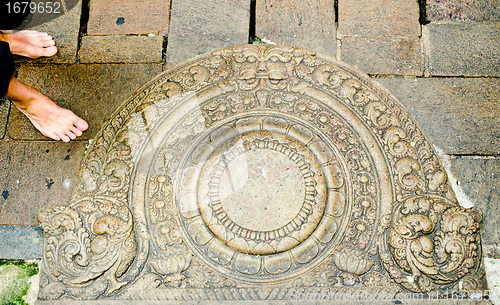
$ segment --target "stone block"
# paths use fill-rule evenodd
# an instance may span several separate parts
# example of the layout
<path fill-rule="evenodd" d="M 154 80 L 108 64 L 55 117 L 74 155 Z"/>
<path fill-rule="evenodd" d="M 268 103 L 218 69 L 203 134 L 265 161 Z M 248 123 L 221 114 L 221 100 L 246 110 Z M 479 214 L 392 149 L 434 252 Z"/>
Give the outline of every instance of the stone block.
<path fill-rule="evenodd" d="M 479 154 L 484 155 L 500 153 L 500 119 L 498 115 L 498 102 L 500 98 L 500 80 L 491 78 L 475 78 L 471 79 L 459 78 L 446 79 L 442 78 L 436 79 L 405 79 L 399 78 L 393 79 L 381 78 L 376 80 L 384 86 L 403 103 L 427 134 L 432 144 L 436 145 L 447 154 Z"/>
<path fill-rule="evenodd" d="M 432 23 L 428 25 L 430 45 L 430 64 L 429 71 L 432 75 L 449 76 L 500 76 L 500 23 L 456 23 L 436 24 Z"/>
<path fill-rule="evenodd" d="M 334 57 L 336 56 L 336 35 L 334 0 L 326 0 L 316 1 L 312 3 L 301 1 L 286 0 L 286 1 L 265 0 L 256 2 L 256 36 L 260 38 L 265 38 L 277 43 L 292 45 L 316 51 Z"/>
<path fill-rule="evenodd" d="M 38 259 L 42 257 L 43 239 L 43 232 L 41 228 L 37 226 L 0 226 L 0 259 L 18 260 L 33 259 Z"/>
<path fill-rule="evenodd" d="M 7 124 L 10 107 L 10 102 L 9 100 L 5 98 L 1 98 L 0 101 L 0 140 L 1 138 L 2 140 L 5 135 Z"/>
<path fill-rule="evenodd" d="M 1 141 L 0 146 L 1 153 L 0 157 L 0 225 L 38 225 L 36 218 L 37 213 L 40 208 L 49 208 L 57 205 L 66 204 L 70 198 L 71 193 L 77 180 L 77 176 L 87 142 L 58 143 L 46 142 L 33 142 Z"/>
<path fill-rule="evenodd" d="M 49 33 L 54 39 L 58 48 L 58 53 L 50 58 L 29 59 L 22 57 L 16 56 L 16 61 L 34 63 L 76 63 L 76 58 L 78 46 L 78 39 L 80 28 L 81 6 L 81 0 L 75 7 L 61 17 L 33 27 L 28 24 L 22 27 L 30 30 L 34 30 Z"/>
<path fill-rule="evenodd" d="M 145 34 L 166 35 L 168 32 L 170 1 L 157 0 L 147 1 L 121 0 L 92 0 L 90 3 L 89 19 L 87 29 L 88 35 L 107 35 L 130 34 Z"/>
<path fill-rule="evenodd" d="M 126 65 L 96 64 L 94 65 L 22 65 L 19 71 L 19 77 L 22 81 L 31 84 L 63 107 L 68 108 L 88 122 L 90 127 L 79 139 L 84 140 L 92 139 L 111 115 L 121 104 L 130 95 L 142 85 L 161 71 L 161 64 L 136 64 Z M 12 106 L 8 126 L 9 136 L 14 139 L 29 140 L 48 140 L 35 129 L 24 115 Z"/>
<path fill-rule="evenodd" d="M 338 28 L 338 34 L 341 36 L 366 36 L 370 37 L 385 36 L 395 36 L 416 37 L 420 35 L 419 12 L 419 6 L 417 1 L 397 0 L 392 1 L 378 0 L 360 0 L 356 1 L 348 0 L 338 0 Z"/>
<path fill-rule="evenodd" d="M 162 59 L 163 36 L 137 36 L 115 35 L 113 36 L 87 36 L 83 37 L 79 55 L 81 63 L 160 63 Z"/>
<path fill-rule="evenodd" d="M 168 37 L 166 66 L 170 66 L 182 61 L 209 51 L 235 45 L 247 43 L 250 17 L 249 12 L 250 4 L 250 0 L 225 0 L 207 1 L 183 0 L 173 4 L 171 11 L 170 28 Z"/>
<path fill-rule="evenodd" d="M 480 208 L 483 214 L 483 220 L 481 227 L 482 245 L 498 245 L 500 238 L 500 211 L 498 203 L 500 200 L 500 159 L 496 158 L 473 157 L 459 157 L 450 159 L 451 173 L 470 201 L 474 203 L 476 207 Z"/>
<path fill-rule="evenodd" d="M 369 74 L 384 74 L 407 75 L 419 76 L 423 74 L 424 61 L 421 44 L 419 38 L 379 38 L 373 39 L 369 38 L 347 37 L 342 39 L 341 54 L 341 60 L 346 62 L 358 68 L 362 71 Z"/>
<path fill-rule="evenodd" d="M 500 20 L 500 0 L 427 0 L 427 5 L 426 10 L 428 19 L 432 21 L 464 21 L 468 20 L 473 21 Z"/>

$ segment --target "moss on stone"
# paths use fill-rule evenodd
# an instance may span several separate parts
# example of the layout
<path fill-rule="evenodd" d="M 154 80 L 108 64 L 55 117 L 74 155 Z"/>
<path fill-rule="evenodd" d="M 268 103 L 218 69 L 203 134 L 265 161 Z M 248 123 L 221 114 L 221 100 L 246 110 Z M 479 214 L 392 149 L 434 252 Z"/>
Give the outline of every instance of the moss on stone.
<path fill-rule="evenodd" d="M 29 278 L 38 273 L 38 266 L 35 264 L 31 264 L 24 262 L 0 261 L 0 304 L 4 305 L 16 304 L 14 305 L 28 304 L 22 299 L 27 293 L 30 286 Z"/>

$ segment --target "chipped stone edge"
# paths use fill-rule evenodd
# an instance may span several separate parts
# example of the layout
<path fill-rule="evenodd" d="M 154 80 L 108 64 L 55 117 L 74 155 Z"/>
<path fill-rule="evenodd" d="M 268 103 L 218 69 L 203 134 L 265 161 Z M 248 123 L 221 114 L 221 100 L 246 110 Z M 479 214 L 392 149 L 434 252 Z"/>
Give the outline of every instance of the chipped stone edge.
<path fill-rule="evenodd" d="M 465 208 L 471 208 L 475 206 L 474 202 L 471 201 L 460 185 L 460 181 L 454 177 L 451 170 L 452 168 L 451 162 L 451 158 L 448 154 L 447 156 L 442 149 L 434 145 L 434 149 L 436 150 L 438 157 L 446 171 L 449 180 L 452 188 L 457 198 L 458 203 Z"/>

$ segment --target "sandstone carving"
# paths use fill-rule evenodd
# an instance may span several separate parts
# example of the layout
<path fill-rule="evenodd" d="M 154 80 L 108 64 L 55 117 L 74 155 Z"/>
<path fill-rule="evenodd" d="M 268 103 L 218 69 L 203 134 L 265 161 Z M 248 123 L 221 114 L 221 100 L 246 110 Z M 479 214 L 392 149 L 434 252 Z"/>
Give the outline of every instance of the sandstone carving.
<path fill-rule="evenodd" d="M 482 282 L 479 226 L 482 217 L 480 211 L 459 206 L 434 150 L 414 120 L 393 97 L 368 78 L 341 63 L 313 52 L 292 47 L 255 44 L 219 50 L 183 63 L 153 79 L 122 105 L 93 141 L 86 154 L 80 173 L 80 180 L 69 205 L 39 212 L 39 219 L 46 235 L 40 295 L 42 299 L 96 299 L 101 298 L 145 300 L 236 299 L 289 299 L 294 291 L 316 291 L 325 287 L 341 291 L 360 288 L 375 291 L 388 287 L 395 290 L 427 293 L 458 289 L 457 282 L 468 289 L 479 289 Z"/>

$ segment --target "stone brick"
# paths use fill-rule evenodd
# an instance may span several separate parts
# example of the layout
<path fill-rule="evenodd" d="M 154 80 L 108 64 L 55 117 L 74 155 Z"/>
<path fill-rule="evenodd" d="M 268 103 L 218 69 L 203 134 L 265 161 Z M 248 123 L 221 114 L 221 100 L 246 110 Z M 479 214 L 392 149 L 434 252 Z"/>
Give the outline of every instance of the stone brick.
<path fill-rule="evenodd" d="M 248 40 L 250 0 L 228 0 L 206 1 L 184 0 L 174 3 L 171 10 L 170 28 L 168 37 L 167 52 L 167 60 L 166 65 L 169 66 L 209 51 L 239 44 L 247 43 Z"/>
<path fill-rule="evenodd" d="M 96 64 L 94 65 L 24 65 L 20 68 L 19 75 L 21 80 L 33 85 L 60 105 L 71 110 L 88 122 L 90 127 L 79 139 L 83 140 L 92 139 L 115 110 L 137 89 L 161 71 L 161 64 L 136 64 L 126 65 Z M 13 107 L 9 117 L 8 132 L 10 138 L 26 140 L 48 140 L 35 129 L 24 115 Z"/>
<path fill-rule="evenodd" d="M 498 114 L 498 102 L 500 98 L 500 79 L 484 78 L 467 79 L 463 78 L 445 79 L 404 79 L 400 78 L 394 79 L 386 79 L 382 78 L 377 80 L 402 102 L 413 115 L 429 137 L 432 144 L 437 146 L 447 154 L 479 154 L 484 155 L 500 153 L 500 118 Z"/>
<path fill-rule="evenodd" d="M 341 54 L 341 60 L 346 62 L 358 68 L 362 71 L 369 74 L 382 74 L 411 75 L 418 76 L 423 74 L 424 62 L 420 40 L 417 38 L 379 38 L 375 39 L 352 37 L 347 37 L 342 39 Z"/>
<path fill-rule="evenodd" d="M 8 118 L 9 111 L 10 107 L 10 102 L 6 98 L 2 98 L 1 100 L 0 98 L 0 139 L 2 139 L 5 135 Z"/>
<path fill-rule="evenodd" d="M 58 48 L 58 54 L 48 58 L 30 59 L 16 56 L 16 61 L 35 63 L 75 63 L 76 59 L 78 44 L 78 39 L 80 28 L 81 7 L 82 5 L 80 0 L 79 3 L 67 13 L 60 17 L 43 24 L 32 27 L 29 23 L 23 27 L 27 29 L 40 31 L 49 33 L 54 39 Z M 30 22 L 35 22 L 34 20 Z"/>
<path fill-rule="evenodd" d="M 426 10 L 428 19 L 434 21 L 445 21 L 449 20 L 458 21 L 464 21 L 468 20 L 473 21 L 500 20 L 500 0 L 427 0 L 427 5 Z"/>
<path fill-rule="evenodd" d="M 117 35 L 115 36 L 87 36 L 83 37 L 79 55 L 81 63 L 160 63 L 162 59 L 163 36 L 135 36 Z"/>
<path fill-rule="evenodd" d="M 36 215 L 38 210 L 43 207 L 51 207 L 67 203 L 75 183 L 85 149 L 86 142 L 75 142 L 67 143 L 2 141 L 0 145 L 1 154 L 0 155 L 0 224 L 7 225 L 37 225 Z"/>
<path fill-rule="evenodd" d="M 432 75 L 453 76 L 500 76 L 500 23 L 458 23 L 436 24 L 431 23 L 427 26 L 429 30 L 430 50 L 430 65 L 429 70 Z"/>
<path fill-rule="evenodd" d="M 500 159 L 496 158 L 464 157 L 459 157 L 450 159 L 451 173 L 457 180 L 457 182 L 472 202 L 474 202 L 475 206 L 481 209 L 484 217 L 481 225 L 482 245 L 498 245 L 500 238 L 500 210 L 498 202 L 500 201 Z"/>
<path fill-rule="evenodd" d="M 420 35 L 419 12 L 419 6 L 417 0 L 395 0 L 391 1 L 381 0 L 360 0 L 356 1 L 348 0 L 338 0 L 338 12 L 339 10 L 338 31 L 339 35 L 344 36 L 366 36 L 370 37 L 385 36 L 397 36 L 416 37 Z"/>
<path fill-rule="evenodd" d="M 18 260 L 20 259 L 24 260 L 29 259 L 38 259 L 42 257 L 43 239 L 43 232 L 41 228 L 36 226 L 0 226 L 0 259 Z"/>
<path fill-rule="evenodd" d="M 260 38 L 265 38 L 277 43 L 292 45 L 309 49 L 334 57 L 336 56 L 335 13 L 334 0 L 327 0 L 315 1 L 312 3 L 301 1 L 285 0 L 287 1 L 265 0 L 256 2 L 256 36 Z"/>
<path fill-rule="evenodd" d="M 89 19 L 87 29 L 87 34 L 92 35 L 143 34 L 167 35 L 168 31 L 170 1 L 156 0 L 143 1 L 129 0 L 92 0 L 90 3 Z"/>

